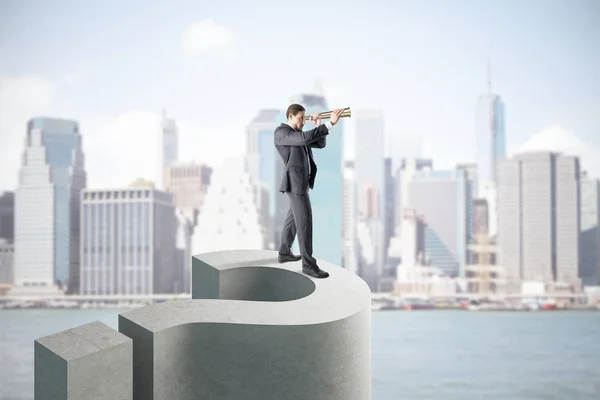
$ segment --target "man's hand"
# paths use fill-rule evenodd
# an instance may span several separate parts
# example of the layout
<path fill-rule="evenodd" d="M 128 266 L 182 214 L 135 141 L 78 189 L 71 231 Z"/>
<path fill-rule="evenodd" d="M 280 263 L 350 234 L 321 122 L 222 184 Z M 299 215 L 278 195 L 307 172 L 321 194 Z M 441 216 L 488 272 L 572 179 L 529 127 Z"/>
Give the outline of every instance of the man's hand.
<path fill-rule="evenodd" d="M 331 124 L 334 125 L 338 122 L 339 119 L 341 114 L 346 110 L 344 109 L 335 109 L 337 110 L 333 110 L 331 115 L 330 120 Z"/>
<path fill-rule="evenodd" d="M 319 114 L 317 113 L 312 113 L 309 120 L 313 122 L 315 126 L 320 126 L 321 124 L 321 119 L 318 118 Z"/>

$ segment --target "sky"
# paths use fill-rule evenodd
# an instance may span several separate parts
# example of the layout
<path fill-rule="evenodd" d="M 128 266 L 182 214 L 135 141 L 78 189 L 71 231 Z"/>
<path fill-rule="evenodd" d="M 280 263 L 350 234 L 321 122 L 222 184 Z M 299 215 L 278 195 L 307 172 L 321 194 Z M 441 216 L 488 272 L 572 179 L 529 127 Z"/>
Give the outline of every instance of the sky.
<path fill-rule="evenodd" d="M 433 158 L 435 167 L 450 168 L 457 163 L 475 161 L 475 107 L 478 96 L 487 91 L 487 59 L 491 61 L 492 90 L 505 101 L 507 149 L 510 154 L 524 149 L 546 149 L 581 155 L 583 168 L 600 176 L 600 2 L 593 0 L 501 0 L 418 0 L 326 1 L 280 2 L 266 0 L 217 2 L 177 0 L 169 1 L 109 0 L 102 2 L 22 0 L 0 1 L 0 191 L 16 189 L 28 118 L 47 115 L 80 121 L 89 188 L 125 186 L 138 177 L 156 178 L 158 165 L 158 121 L 164 108 L 180 128 L 180 159 L 218 166 L 225 158 L 242 155 L 246 146 L 244 129 L 260 108 L 286 108 L 293 94 L 312 92 L 318 78 L 331 108 L 383 109 L 387 137 L 397 142 L 421 137 L 424 156 Z M 344 121 L 346 158 L 352 158 L 354 131 L 351 118 Z"/>

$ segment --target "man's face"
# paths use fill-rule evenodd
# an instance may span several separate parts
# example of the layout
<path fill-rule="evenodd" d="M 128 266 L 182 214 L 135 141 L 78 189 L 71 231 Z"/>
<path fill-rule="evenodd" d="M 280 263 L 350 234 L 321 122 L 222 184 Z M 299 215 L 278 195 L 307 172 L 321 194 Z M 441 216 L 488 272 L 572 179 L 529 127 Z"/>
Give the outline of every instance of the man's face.
<path fill-rule="evenodd" d="M 299 111 L 295 116 L 291 115 L 289 121 L 291 126 L 296 128 L 297 129 L 302 129 L 305 123 L 304 119 L 305 117 L 305 111 Z"/>

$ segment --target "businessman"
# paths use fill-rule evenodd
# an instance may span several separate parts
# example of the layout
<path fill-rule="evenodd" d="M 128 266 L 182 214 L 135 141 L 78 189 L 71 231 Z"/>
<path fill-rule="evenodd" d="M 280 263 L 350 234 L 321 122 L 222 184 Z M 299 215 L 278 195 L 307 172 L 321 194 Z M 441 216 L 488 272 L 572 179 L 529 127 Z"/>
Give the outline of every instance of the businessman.
<path fill-rule="evenodd" d="M 343 109 L 334 110 L 328 122 L 323 125 L 317 114 L 312 114 L 310 119 L 316 126 L 313 130 L 303 131 L 306 109 L 298 104 L 291 104 L 286 111 L 287 123 L 283 123 L 274 130 L 274 140 L 275 146 L 284 162 L 283 175 L 279 191 L 286 194 L 290 201 L 290 208 L 287 214 L 282 231 L 278 259 L 279 263 L 302 260 L 302 269 L 305 274 L 317 278 L 325 278 L 330 275 L 319 268 L 313 254 L 312 210 L 309 194 L 309 189 L 313 189 L 317 170 L 312 154 L 312 148 L 323 149 L 326 145 L 326 137 L 332 128 L 338 121 Z M 293 255 L 291 248 L 297 232 L 298 236 L 300 256 Z"/>

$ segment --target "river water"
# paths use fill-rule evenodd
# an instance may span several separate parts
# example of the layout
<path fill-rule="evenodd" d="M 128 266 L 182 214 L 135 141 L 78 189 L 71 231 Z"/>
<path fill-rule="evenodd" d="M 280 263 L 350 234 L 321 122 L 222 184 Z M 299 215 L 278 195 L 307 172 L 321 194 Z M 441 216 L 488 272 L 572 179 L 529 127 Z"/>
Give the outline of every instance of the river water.
<path fill-rule="evenodd" d="M 557 400 L 600 399 L 600 312 L 495 312 L 429 311 L 385 311 L 373 313 L 372 328 L 372 400 L 408 399 L 465 400 L 531 400 L 540 399 Z M 97 320 L 117 329 L 117 310 L 0 310 L 0 400 L 33 400 L 33 343 L 34 339 Z"/>

